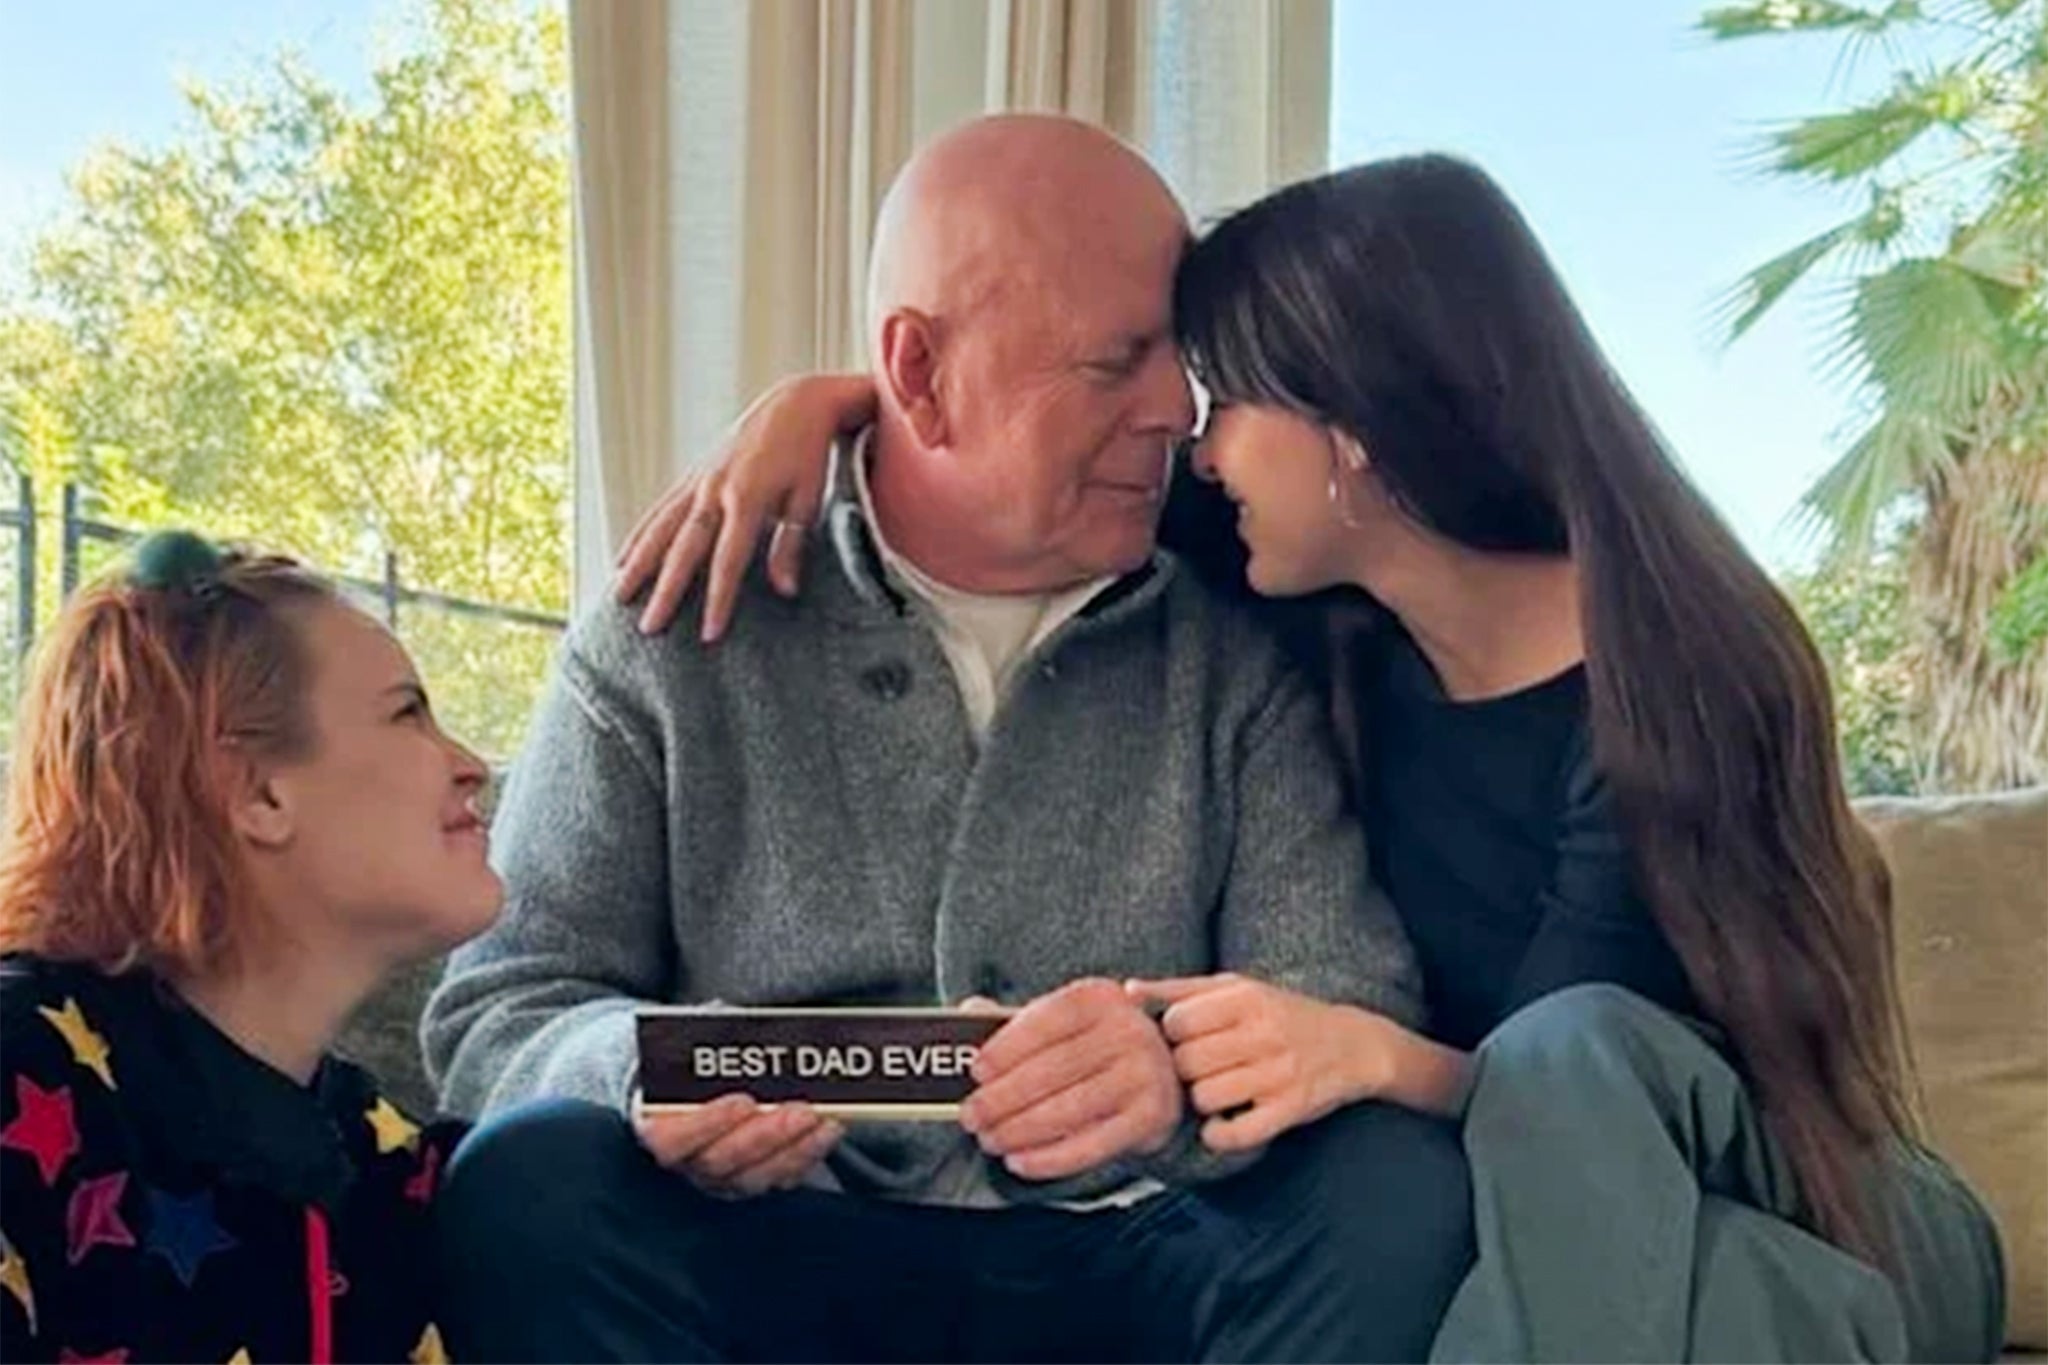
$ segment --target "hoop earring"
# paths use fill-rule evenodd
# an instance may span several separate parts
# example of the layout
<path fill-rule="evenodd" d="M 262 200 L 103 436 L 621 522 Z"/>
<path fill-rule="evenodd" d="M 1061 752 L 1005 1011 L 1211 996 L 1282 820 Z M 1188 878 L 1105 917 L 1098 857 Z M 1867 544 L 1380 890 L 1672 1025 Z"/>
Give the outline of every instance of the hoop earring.
<path fill-rule="evenodd" d="M 1351 507 L 1345 482 L 1345 473 L 1348 466 L 1362 472 L 1368 465 L 1363 453 L 1347 436 L 1341 433 L 1325 430 L 1331 449 L 1331 472 L 1327 488 L 1328 498 L 1340 523 L 1351 529 L 1364 529 L 1365 524 L 1356 518 Z"/>

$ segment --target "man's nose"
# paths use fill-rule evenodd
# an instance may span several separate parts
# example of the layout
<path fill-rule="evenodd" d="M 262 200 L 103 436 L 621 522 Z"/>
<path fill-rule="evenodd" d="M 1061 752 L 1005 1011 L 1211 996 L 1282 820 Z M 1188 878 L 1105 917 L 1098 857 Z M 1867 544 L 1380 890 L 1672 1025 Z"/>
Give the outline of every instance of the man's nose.
<path fill-rule="evenodd" d="M 1177 349 L 1169 344 L 1156 347 L 1148 358 L 1141 418 L 1146 428 L 1165 432 L 1175 439 L 1185 438 L 1193 432 L 1196 419 L 1195 399 Z"/>

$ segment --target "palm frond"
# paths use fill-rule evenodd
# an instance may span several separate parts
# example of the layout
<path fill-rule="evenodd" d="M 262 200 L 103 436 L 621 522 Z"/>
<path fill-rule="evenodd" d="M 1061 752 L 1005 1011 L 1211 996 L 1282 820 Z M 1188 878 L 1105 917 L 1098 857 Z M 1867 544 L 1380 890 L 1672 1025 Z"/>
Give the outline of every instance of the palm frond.
<path fill-rule="evenodd" d="M 1835 0 L 1754 0 L 1747 4 L 1721 6 L 1709 10 L 1697 21 L 1696 29 L 1717 41 L 1791 32 L 1867 32 L 1920 18 L 1921 6 L 1913 0 L 1899 0 L 1877 7 L 1848 4 Z"/>
<path fill-rule="evenodd" d="M 2022 294 L 1943 259 L 1907 260 L 1859 282 L 1854 310 L 1855 342 L 1887 404 L 1933 428 L 1959 433 L 1975 421 L 1999 386 L 2013 379 L 2014 339 L 2009 325 Z"/>
<path fill-rule="evenodd" d="M 1982 219 L 1959 232 L 1946 259 L 1960 270 L 2008 290 L 2025 291 L 2038 285 L 2044 276 L 2040 248 L 2041 225 L 2004 222 L 1993 219 Z"/>
<path fill-rule="evenodd" d="M 1797 531 L 1817 540 L 1824 557 L 1831 562 L 1852 562 L 1869 556 L 1884 515 L 1918 486 L 1921 471 L 1950 457 L 1945 434 L 1912 417 L 1887 410 L 1802 495 L 1791 519 Z"/>
<path fill-rule="evenodd" d="M 1995 102 L 1994 81 L 1966 63 L 1925 73 L 1903 76 L 1888 94 L 1855 108 L 1793 121 L 1767 135 L 1757 153 L 1758 162 L 1772 172 L 1838 183 L 1859 179 L 1894 161 L 1933 128 L 1963 128 Z"/>
<path fill-rule="evenodd" d="M 1989 18 L 1994 21 L 2009 19 L 2035 0 L 1969 0 L 1968 8 L 1980 10 Z"/>
<path fill-rule="evenodd" d="M 1885 257 L 1900 239 L 1907 220 L 1899 193 L 1887 188 L 1873 189 L 1870 206 L 1860 215 L 1812 237 L 1753 270 L 1708 304 L 1708 326 L 1727 345 L 1739 339 L 1830 255 L 1841 253 L 1843 264 L 1866 266 Z"/>
<path fill-rule="evenodd" d="M 1924 110 L 1908 104 L 1886 101 L 1856 110 L 1810 117 L 1780 126 L 1764 136 L 1749 159 L 1753 168 L 1773 174 L 1803 177 L 1836 184 L 1853 180 L 1898 157 L 1935 123 Z"/>
<path fill-rule="evenodd" d="M 1745 334 L 1791 289 L 1817 265 L 1856 233 L 1862 217 L 1833 227 L 1796 246 L 1749 272 L 1714 303 L 1711 313 L 1716 331 L 1730 344 Z"/>
<path fill-rule="evenodd" d="M 1883 395 L 1876 385 L 1858 319 L 1858 308 L 1865 276 L 1840 282 L 1828 291 L 1829 313 L 1814 363 L 1818 378 L 1827 386 L 1846 391 L 1862 390 L 1880 407 Z"/>
<path fill-rule="evenodd" d="M 1897 74 L 1876 98 L 1776 128 L 1755 155 L 1769 173 L 1820 185 L 1867 185 L 1873 197 L 1862 231 L 1804 242 L 1753 272 L 1724 304 L 1733 320 L 1748 325 L 1761 289 L 1783 292 L 1825 262 L 1830 289 L 1821 358 L 1825 375 L 1849 387 L 1863 421 L 1837 459 L 1805 492 L 1791 520 L 1823 549 L 1830 567 L 1853 569 L 1896 532 L 1909 569 L 1902 587 L 1910 751 L 1925 783 L 1967 790 L 2048 780 L 2048 12 L 2048 0 L 1939 0 L 1899 5 L 1760 1 L 1716 9 L 1700 27 L 1717 37 L 1832 32 L 1848 59 L 1879 51 Z"/>

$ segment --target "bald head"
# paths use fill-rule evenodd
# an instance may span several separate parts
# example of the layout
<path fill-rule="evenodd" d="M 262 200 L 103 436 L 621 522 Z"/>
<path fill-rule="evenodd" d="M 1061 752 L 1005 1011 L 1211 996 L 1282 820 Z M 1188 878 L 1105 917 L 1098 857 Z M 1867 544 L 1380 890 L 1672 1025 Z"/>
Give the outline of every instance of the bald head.
<path fill-rule="evenodd" d="M 1186 237 L 1186 216 L 1159 174 L 1138 153 L 1099 127 L 1062 116 L 1011 114 L 976 119 L 928 143 L 911 158 L 892 185 L 878 216 L 871 252 L 868 301 L 870 338 L 890 311 L 908 307 L 936 316 L 963 316 L 1007 288 L 1057 291 L 1059 266 L 1079 252 L 1115 251 L 1121 242 L 1156 231 Z"/>
<path fill-rule="evenodd" d="M 879 401 L 868 478 L 885 542 L 942 583 L 980 593 L 1045 592 L 1132 568 L 1150 552 L 1171 448 L 1193 423 L 1192 403 L 1170 327 L 1173 275 L 1189 237 L 1185 215 L 1157 173 L 1136 153 L 1098 128 L 1063 118 L 1003 115 L 970 123 L 923 148 L 899 176 L 878 217 L 870 278 L 870 334 Z"/>

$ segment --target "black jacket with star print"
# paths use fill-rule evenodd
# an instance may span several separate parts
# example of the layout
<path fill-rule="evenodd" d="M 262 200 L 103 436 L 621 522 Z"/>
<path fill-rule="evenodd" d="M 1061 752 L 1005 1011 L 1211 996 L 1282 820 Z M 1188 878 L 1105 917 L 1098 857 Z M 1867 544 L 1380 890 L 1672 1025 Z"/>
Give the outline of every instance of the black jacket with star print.
<path fill-rule="evenodd" d="M 15 955 L 0 959 L 0 1300 L 0 1361 L 429 1361 L 443 1358 L 433 1324 L 429 1205 L 437 1178 L 461 1130 L 451 1123 L 421 1130 L 382 1097 L 364 1071 L 329 1057 L 305 1087 L 246 1053 L 145 972 L 112 977 L 86 967 Z"/>

